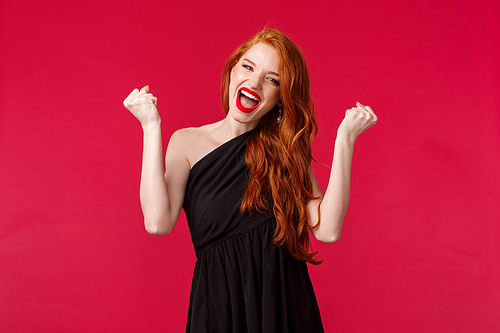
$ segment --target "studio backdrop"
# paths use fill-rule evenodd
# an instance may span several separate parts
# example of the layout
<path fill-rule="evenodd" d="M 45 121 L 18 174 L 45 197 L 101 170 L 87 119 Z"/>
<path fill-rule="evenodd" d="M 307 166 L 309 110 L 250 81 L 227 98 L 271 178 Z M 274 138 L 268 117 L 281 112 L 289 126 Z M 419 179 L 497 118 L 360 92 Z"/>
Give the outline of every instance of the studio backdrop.
<path fill-rule="evenodd" d="M 171 234 L 163 237 L 150 236 L 144 229 L 139 194 L 142 142 L 141 124 L 121 104 L 132 89 L 148 84 L 158 100 L 165 149 L 174 130 L 218 121 L 224 117 L 219 92 L 221 72 L 226 59 L 241 43 L 266 26 L 283 31 L 295 41 L 307 59 L 319 129 L 313 148 L 315 173 L 322 190 L 326 190 L 336 132 L 345 112 L 358 101 L 372 107 L 380 121 L 357 139 L 353 163 L 351 201 L 340 240 L 331 246 L 312 240 L 324 264 L 309 267 L 326 332 L 500 332 L 500 112 L 500 5 L 498 1 L 259 1 L 50 1 L 0 1 L 0 332 L 184 332 L 195 255 L 183 212 Z"/>

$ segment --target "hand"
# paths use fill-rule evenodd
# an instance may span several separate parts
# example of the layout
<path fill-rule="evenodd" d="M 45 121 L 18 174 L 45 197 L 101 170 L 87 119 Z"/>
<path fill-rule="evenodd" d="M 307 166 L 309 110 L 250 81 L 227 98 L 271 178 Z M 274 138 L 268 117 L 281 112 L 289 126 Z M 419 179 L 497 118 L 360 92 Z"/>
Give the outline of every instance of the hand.
<path fill-rule="evenodd" d="M 151 123 L 158 122 L 160 121 L 160 117 L 157 108 L 157 98 L 150 93 L 149 92 L 149 86 L 146 86 L 139 90 L 137 88 L 132 91 L 127 98 L 123 101 L 123 105 L 139 120 L 143 127 Z"/>
<path fill-rule="evenodd" d="M 372 126 L 376 123 L 378 119 L 371 108 L 370 106 L 365 106 L 358 102 L 356 102 L 356 107 L 346 110 L 346 114 L 344 119 L 339 127 L 338 132 L 340 134 L 346 135 L 353 143 L 359 135 Z"/>

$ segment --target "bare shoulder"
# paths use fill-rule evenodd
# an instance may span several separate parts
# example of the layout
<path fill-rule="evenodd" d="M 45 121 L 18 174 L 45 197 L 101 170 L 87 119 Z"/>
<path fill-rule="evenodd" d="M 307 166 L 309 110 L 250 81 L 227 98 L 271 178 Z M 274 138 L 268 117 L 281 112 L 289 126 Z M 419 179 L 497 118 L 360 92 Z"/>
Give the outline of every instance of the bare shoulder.
<path fill-rule="evenodd" d="M 189 163 L 190 168 L 205 155 L 218 146 L 218 142 L 214 135 L 215 130 L 221 122 L 206 125 L 199 127 L 193 127 L 181 129 L 173 133 L 170 139 L 167 150 L 167 155 L 175 155 L 171 157 L 179 158 L 182 157 Z"/>
<path fill-rule="evenodd" d="M 182 150 L 185 148 L 189 147 L 192 142 L 196 142 L 198 138 L 199 134 L 198 128 L 184 128 L 178 130 L 173 133 L 169 141 L 169 146 L 172 146 L 172 148 L 178 148 Z"/>

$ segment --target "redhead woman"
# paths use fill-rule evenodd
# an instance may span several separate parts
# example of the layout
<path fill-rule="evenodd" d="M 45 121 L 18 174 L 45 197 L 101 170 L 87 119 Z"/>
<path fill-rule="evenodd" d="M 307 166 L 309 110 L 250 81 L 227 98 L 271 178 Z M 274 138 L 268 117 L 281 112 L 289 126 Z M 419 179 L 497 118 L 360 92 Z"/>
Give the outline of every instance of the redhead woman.
<path fill-rule="evenodd" d="M 352 154 L 356 138 L 378 120 L 372 109 L 359 103 L 347 111 L 338 129 L 329 184 L 324 196 L 314 177 L 311 166 L 311 146 L 316 127 L 313 104 L 309 92 L 309 76 L 304 58 L 292 40 L 278 30 L 268 29 L 260 32 L 238 48 L 227 61 L 223 71 L 221 88 L 222 102 L 226 116 L 221 121 L 196 128 L 178 129 L 170 139 L 166 154 L 164 171 L 160 122 L 156 97 L 151 94 L 148 87 L 133 90 L 123 104 L 141 123 L 144 133 L 143 160 L 140 189 L 140 196 L 146 230 L 153 235 L 166 235 L 173 229 L 182 208 L 186 214 L 197 258 L 193 277 L 186 332 L 323 332 L 322 321 L 306 263 L 316 264 L 321 263 L 310 249 L 309 230 L 320 242 L 333 243 L 339 239 L 349 201 Z"/>

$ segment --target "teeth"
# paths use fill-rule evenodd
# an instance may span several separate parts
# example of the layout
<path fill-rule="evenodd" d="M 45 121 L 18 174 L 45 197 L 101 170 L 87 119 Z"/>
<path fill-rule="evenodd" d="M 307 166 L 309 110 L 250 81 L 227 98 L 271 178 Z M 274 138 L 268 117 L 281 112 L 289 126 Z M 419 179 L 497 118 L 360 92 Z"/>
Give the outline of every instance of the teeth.
<path fill-rule="evenodd" d="M 259 101 L 256 97 L 247 92 L 243 90 L 241 90 L 241 93 L 247 97 L 254 100 Z"/>

